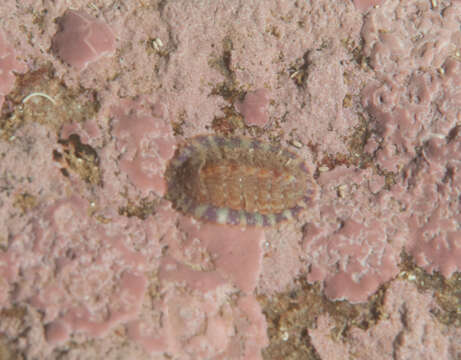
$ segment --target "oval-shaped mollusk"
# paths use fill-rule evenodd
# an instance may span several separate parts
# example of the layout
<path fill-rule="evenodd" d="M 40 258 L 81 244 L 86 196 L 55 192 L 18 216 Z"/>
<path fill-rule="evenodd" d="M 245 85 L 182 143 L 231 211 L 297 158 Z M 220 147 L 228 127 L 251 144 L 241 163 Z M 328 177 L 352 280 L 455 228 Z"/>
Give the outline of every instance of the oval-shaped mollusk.
<path fill-rule="evenodd" d="M 273 226 L 280 222 L 294 218 L 312 201 L 315 187 L 312 177 L 302 159 L 292 152 L 277 145 L 241 136 L 226 137 L 217 135 L 200 135 L 187 140 L 185 144 L 179 147 L 170 162 L 166 171 L 166 177 L 168 185 L 167 196 L 177 210 L 201 220 L 225 224 L 259 226 Z"/>

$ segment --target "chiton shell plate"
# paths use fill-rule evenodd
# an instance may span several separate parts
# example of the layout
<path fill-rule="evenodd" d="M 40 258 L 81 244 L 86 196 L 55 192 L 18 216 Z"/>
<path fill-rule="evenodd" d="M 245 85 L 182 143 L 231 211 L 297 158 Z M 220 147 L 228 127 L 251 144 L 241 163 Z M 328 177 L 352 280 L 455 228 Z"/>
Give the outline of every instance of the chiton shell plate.
<path fill-rule="evenodd" d="M 178 211 L 192 216 L 200 220 L 226 224 L 241 225 L 272 226 L 283 221 L 295 218 L 303 208 L 309 205 L 313 198 L 315 187 L 314 181 L 302 159 L 292 152 L 277 145 L 241 136 L 226 137 L 217 135 L 200 135 L 187 140 L 185 144 L 178 148 L 166 171 L 166 177 L 168 185 L 167 197 Z"/>

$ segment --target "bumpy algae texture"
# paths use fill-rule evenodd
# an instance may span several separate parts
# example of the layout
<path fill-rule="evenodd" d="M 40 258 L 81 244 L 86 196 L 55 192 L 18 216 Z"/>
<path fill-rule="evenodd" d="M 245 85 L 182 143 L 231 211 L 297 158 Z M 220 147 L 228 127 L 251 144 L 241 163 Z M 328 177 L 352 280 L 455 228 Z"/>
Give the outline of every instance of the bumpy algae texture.
<path fill-rule="evenodd" d="M 458 1 L 267 1 L 262 3 L 233 0 L 205 4 L 199 1 L 74 1 L 71 8 L 65 3 L 7 1 L 0 8 L 0 319 L 0 357 L 13 358 L 259 359 L 404 358 L 438 357 L 452 360 L 461 357 L 460 339 L 460 145 L 461 7 Z M 200 134 L 243 136 L 290 150 L 303 160 L 319 191 L 298 219 L 265 229 L 212 224 L 179 213 L 165 197 L 167 186 L 165 171 L 179 144 Z"/>

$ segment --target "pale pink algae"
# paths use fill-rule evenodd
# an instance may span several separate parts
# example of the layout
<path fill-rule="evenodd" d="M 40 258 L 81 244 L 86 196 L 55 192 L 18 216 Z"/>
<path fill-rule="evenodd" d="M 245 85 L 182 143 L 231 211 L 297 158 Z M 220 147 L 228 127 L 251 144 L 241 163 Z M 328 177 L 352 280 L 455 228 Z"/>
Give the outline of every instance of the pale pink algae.
<path fill-rule="evenodd" d="M 166 188 L 166 183 L 163 175 L 168 161 L 174 153 L 175 143 L 171 126 L 164 114 L 161 104 L 153 105 L 144 100 L 140 99 L 136 101 L 130 100 L 122 100 L 119 105 L 112 106 L 111 111 L 114 118 L 114 133 L 117 138 L 117 147 L 121 154 L 120 168 L 145 197 L 150 190 L 161 196 L 165 194 Z"/>
<path fill-rule="evenodd" d="M 1 45 L 11 50 L 11 44 L 33 67 L 50 61 L 66 82 L 76 80 L 97 90 L 103 110 L 84 124 L 65 125 L 61 134 L 81 133 L 85 143 L 97 145 L 105 187 L 85 191 L 64 179 L 49 156 L 58 139 L 39 123 L 25 124 L 12 143 L 1 142 L 0 213 L 0 306 L 6 309 L 26 306 L 25 331 L 18 330 L 17 318 L 1 317 L 0 330 L 28 358 L 101 358 L 163 358 L 163 354 L 182 359 L 213 358 L 258 358 L 267 341 L 265 320 L 253 292 L 273 293 L 293 286 L 294 277 L 307 274 L 309 282 L 319 281 L 329 298 L 363 302 L 388 280 L 384 301 L 384 312 L 378 324 L 366 330 L 351 328 L 346 342 L 331 341 L 332 322 L 322 315 L 308 335 L 323 358 L 343 358 L 347 353 L 358 358 L 384 358 L 459 357 L 459 331 L 436 322 L 429 311 L 438 311 L 430 292 L 419 295 L 411 284 L 394 279 L 402 248 L 411 254 L 419 266 L 447 277 L 460 270 L 459 141 L 461 68 L 459 60 L 461 7 L 459 1 L 356 0 L 331 2 L 270 1 L 263 6 L 243 1 L 237 13 L 234 2 L 214 2 L 202 7 L 190 2 L 164 2 L 161 11 L 131 2 L 107 7 L 76 1 L 76 5 L 102 15 L 109 25 L 80 11 L 66 10 L 64 2 L 50 8 L 38 1 L 26 9 L 21 2 L 5 2 L 0 11 L 9 35 L 2 37 Z M 229 75 L 245 88 L 268 90 L 258 101 L 251 102 L 253 91 L 237 107 L 249 125 L 268 126 L 268 93 L 271 115 L 286 141 L 293 134 L 302 144 L 315 144 L 317 154 L 302 146 L 298 151 L 313 164 L 317 155 L 349 152 L 343 140 L 354 132 L 359 112 L 367 121 L 368 141 L 364 148 L 377 171 L 341 166 L 319 173 L 319 199 L 299 223 L 254 233 L 221 228 L 223 236 L 232 243 L 221 247 L 219 230 L 181 218 L 162 202 L 154 215 L 143 221 L 118 215 L 116 205 L 125 204 L 124 189 L 135 197 L 164 195 L 163 169 L 175 147 L 170 122 L 183 123 L 176 129 L 188 137 L 204 132 L 227 99 L 210 95 L 212 89 Z M 39 206 L 23 214 L 14 206 L 15 196 L 27 191 L 38 196 Z M 101 72 L 80 71 L 93 62 L 115 50 L 115 32 L 121 48 L 119 61 L 100 61 Z M 17 64 L 10 52 L 1 64 L 9 68 L 0 75 L 0 79 L 10 92 Z M 111 222 L 99 223 L 79 196 L 67 198 L 66 193 L 79 191 L 94 199 L 98 218 Z M 215 66 L 228 50 L 227 75 Z M 117 100 L 140 94 L 155 94 L 153 100 Z M 47 51 L 52 38 L 55 55 L 72 66 L 65 66 Z M 243 33 L 225 30 L 236 23 Z M 54 20 L 60 18 L 61 27 L 55 35 Z M 248 253 L 232 247 L 234 243 L 244 245 Z M 119 335 L 125 325 L 129 342 Z M 123 338 L 122 350 L 115 339 Z M 238 256 L 244 260 L 239 269 Z M 129 296 L 119 298 L 118 291 Z"/>
<path fill-rule="evenodd" d="M 224 352 L 230 339 L 234 332 L 233 328 L 232 311 L 229 305 L 225 304 L 221 293 L 210 292 L 205 296 L 188 292 L 185 288 L 176 290 L 172 288 L 168 289 L 162 288 L 163 299 L 155 303 L 153 308 L 139 319 L 128 324 L 128 336 L 140 345 L 151 354 L 168 352 L 183 359 L 208 358 Z"/>
<path fill-rule="evenodd" d="M 17 280 L 19 273 L 19 263 L 16 255 L 11 252 L 6 252 L 0 251 L 0 275 L 2 280 L 0 283 L 0 307 L 6 306 L 10 300 L 9 296 L 11 289 L 11 285 Z"/>
<path fill-rule="evenodd" d="M 354 4 L 358 10 L 365 11 L 374 6 L 380 6 L 386 0 L 353 0 Z"/>
<path fill-rule="evenodd" d="M 60 29 L 53 38 L 53 47 L 58 56 L 65 62 L 79 70 L 83 70 L 90 63 L 96 61 L 105 56 L 113 53 L 115 49 L 115 37 L 111 29 L 106 23 L 91 16 L 82 11 L 72 10 L 67 10 L 59 20 Z"/>
<path fill-rule="evenodd" d="M 15 299 L 29 302 L 31 306 L 43 312 L 44 316 L 43 320 L 47 326 L 47 339 L 51 344 L 63 342 L 76 332 L 82 332 L 90 336 L 101 336 L 107 334 L 114 327 L 136 317 L 140 309 L 147 286 L 147 279 L 143 272 L 148 266 L 145 257 L 132 250 L 125 243 L 127 237 L 116 234 L 110 234 L 110 230 L 86 217 L 87 206 L 82 198 L 74 197 L 56 202 L 43 210 L 42 216 L 33 221 L 21 235 L 16 237 L 8 252 L 8 256 L 28 258 L 28 262 L 19 266 L 21 273 L 28 279 L 19 286 L 15 295 Z M 47 280 L 52 272 L 56 280 L 49 284 Z"/>
<path fill-rule="evenodd" d="M 461 335 L 461 329 L 454 327 L 450 328 L 440 323 L 433 317 L 432 313 L 439 311 L 439 307 L 432 297 L 430 293 L 419 293 L 414 284 L 402 281 L 395 281 L 390 286 L 385 295 L 382 313 L 384 314 L 379 323 L 369 329 L 365 330 L 353 326 L 344 341 L 337 342 L 330 334 L 337 324 L 326 315 L 318 319 L 316 328 L 309 330 L 310 339 L 322 359 L 336 359 L 352 357 L 359 360 L 378 359 L 395 359 L 399 360 L 410 359 L 458 359 L 461 354 L 461 346 L 458 340 Z M 421 311 L 421 309 L 428 309 L 428 311 Z"/>
<path fill-rule="evenodd" d="M 268 122 L 269 118 L 267 113 L 268 99 L 268 91 L 265 89 L 257 89 L 257 90 L 249 92 L 245 95 L 243 102 L 238 102 L 236 105 L 238 110 L 243 116 L 247 125 L 252 125 L 261 127 L 265 126 Z"/>
<path fill-rule="evenodd" d="M 198 224 L 189 218 L 181 217 L 179 226 L 181 233 L 172 230 L 164 238 L 168 245 L 168 253 L 163 257 L 158 276 L 161 283 L 160 291 L 164 296 L 163 300 L 156 304 L 145 316 L 154 316 L 160 310 L 163 315 L 161 324 L 151 324 L 141 319 L 128 323 L 129 337 L 143 346 L 146 351 L 152 353 L 171 352 L 184 359 L 209 358 L 218 358 L 261 359 L 260 349 L 267 344 L 266 327 L 265 320 L 258 303 L 252 294 L 256 284 L 260 270 L 262 253 L 261 244 L 264 239 L 263 230 L 255 228 L 244 230 L 234 227 L 211 224 Z M 242 291 L 236 306 L 231 306 L 225 299 L 237 291 Z M 180 234 L 186 234 L 184 239 Z"/>
<path fill-rule="evenodd" d="M 399 252 L 404 241 L 406 232 L 402 222 L 393 212 L 392 205 L 393 199 L 385 195 L 385 191 L 374 195 L 368 191 L 369 183 L 380 182 L 370 170 L 356 170 L 343 167 L 338 167 L 331 171 L 321 174 L 319 181 L 323 188 L 323 203 L 320 208 L 321 221 L 306 225 L 304 233 L 304 243 L 305 255 L 310 263 L 308 278 L 309 282 L 324 281 L 326 295 L 332 299 L 346 299 L 352 302 L 363 302 L 384 282 L 393 278 L 398 272 Z"/>
<path fill-rule="evenodd" d="M 439 271 L 446 277 L 461 269 L 459 220 L 460 214 L 458 197 L 459 187 L 458 170 L 459 136 L 453 136 L 458 133 L 459 119 L 461 66 L 454 56 L 461 45 L 459 33 L 459 17 L 461 13 L 461 6 L 457 3 L 450 4 L 441 11 L 437 11 L 437 2 L 411 4 L 406 2 L 388 1 L 385 6 L 370 11 L 363 25 L 364 51 L 370 58 L 370 64 L 376 75 L 376 80 L 370 81 L 362 91 L 362 100 L 372 120 L 373 135 L 364 149 L 376 155 L 376 163 L 382 170 L 404 175 L 396 177 L 397 183 L 389 194 L 399 204 L 404 228 L 409 229 L 405 247 L 414 257 L 417 263 L 431 272 Z M 404 11 L 407 15 L 398 22 L 390 21 L 392 15 Z M 417 29 L 420 35 L 410 42 L 413 26 Z M 424 151 L 418 155 L 418 148 Z"/>
<path fill-rule="evenodd" d="M 4 100 L 4 96 L 10 92 L 13 88 L 15 80 L 14 72 L 23 72 L 26 70 L 26 66 L 21 62 L 17 60 L 16 56 L 16 52 L 13 47 L 9 44 L 5 38 L 5 34 L 0 31 L 0 110 Z"/>
<path fill-rule="evenodd" d="M 195 270 L 193 264 L 187 264 L 177 261 L 172 256 L 165 255 L 162 259 L 162 261 L 159 273 L 159 278 L 165 282 L 173 282 L 185 284 L 191 289 L 200 291 L 205 293 L 227 284 L 227 280 L 217 271 L 204 271 L 196 269 Z"/>
<path fill-rule="evenodd" d="M 140 344 L 150 354 L 161 354 L 167 352 L 185 360 L 204 359 L 246 359 L 251 360 L 262 359 L 260 352 L 261 347 L 267 345 L 267 337 L 265 332 L 266 324 L 258 302 L 253 296 L 241 296 L 235 305 L 231 305 L 226 299 L 232 295 L 232 288 L 226 287 L 204 293 L 199 292 L 195 293 L 177 286 L 175 287 L 162 288 L 163 299 L 154 303 L 154 308 L 144 313 L 140 319 L 130 322 L 127 326 L 129 338 Z"/>
<path fill-rule="evenodd" d="M 417 264 L 423 267 L 430 272 L 438 271 L 446 277 L 451 276 L 456 271 L 461 271 L 461 231 L 459 227 L 461 220 L 461 202 L 460 198 L 461 170 L 461 147 L 460 136 L 458 135 L 450 140 L 432 138 L 427 142 L 423 152 L 424 160 L 418 161 L 409 165 L 405 172 L 407 179 L 404 184 L 405 191 L 403 197 L 408 210 L 408 225 L 411 230 L 406 248 L 414 257 Z"/>
<path fill-rule="evenodd" d="M 249 293 L 255 288 L 261 270 L 262 250 L 262 244 L 264 241 L 264 233 L 261 229 L 253 228 L 242 229 L 238 227 L 226 226 L 211 224 L 204 224 L 199 226 L 188 218 L 182 218 L 179 227 L 187 236 L 178 244 L 179 239 L 171 240 L 170 245 L 172 253 L 186 263 L 196 263 L 194 266 L 209 270 L 210 264 L 207 257 L 193 252 L 201 248 L 207 253 L 215 271 L 243 291 Z"/>
<path fill-rule="evenodd" d="M 116 286 L 115 293 L 108 299 L 111 303 L 109 314 L 103 321 L 96 315 L 91 312 L 84 306 L 70 307 L 60 319 L 49 324 L 47 328 L 47 340 L 52 344 L 64 341 L 68 339 L 71 332 L 81 331 L 93 337 L 98 337 L 106 334 L 118 324 L 123 323 L 136 317 L 141 307 L 142 302 L 146 289 L 147 281 L 144 275 L 140 275 L 128 273 L 123 273 L 119 282 Z"/>

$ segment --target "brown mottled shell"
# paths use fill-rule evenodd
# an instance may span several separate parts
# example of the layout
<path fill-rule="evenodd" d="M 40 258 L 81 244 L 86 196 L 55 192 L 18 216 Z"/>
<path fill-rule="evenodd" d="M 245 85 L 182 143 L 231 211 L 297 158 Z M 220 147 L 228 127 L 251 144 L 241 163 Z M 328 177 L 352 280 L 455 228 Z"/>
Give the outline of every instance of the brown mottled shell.
<path fill-rule="evenodd" d="M 168 187 L 167 197 L 177 210 L 202 220 L 237 225 L 250 225 L 271 226 L 294 217 L 311 201 L 314 193 L 314 182 L 303 161 L 293 153 L 279 146 L 244 137 L 226 137 L 215 135 L 204 135 L 192 138 L 183 146 L 178 149 L 166 172 Z"/>

